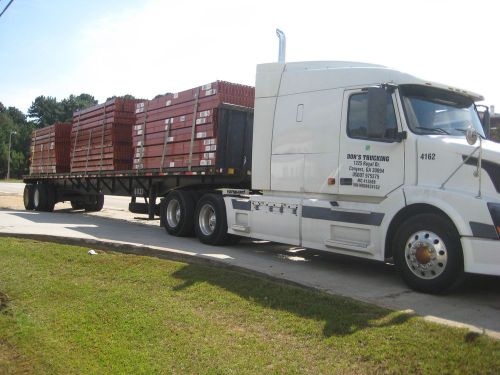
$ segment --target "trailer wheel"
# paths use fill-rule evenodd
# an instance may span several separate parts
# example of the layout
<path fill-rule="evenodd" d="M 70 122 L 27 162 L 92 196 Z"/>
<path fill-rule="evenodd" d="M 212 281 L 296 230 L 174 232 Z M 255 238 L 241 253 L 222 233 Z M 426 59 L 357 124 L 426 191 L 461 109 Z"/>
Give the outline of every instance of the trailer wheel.
<path fill-rule="evenodd" d="M 36 184 L 34 187 L 33 192 L 33 201 L 34 209 L 37 211 L 43 211 L 43 203 L 45 192 L 44 186 L 40 184 Z"/>
<path fill-rule="evenodd" d="M 54 208 L 55 204 L 55 191 L 53 186 L 46 184 L 37 184 L 34 186 L 33 201 L 34 209 L 38 211 L 48 212 L 52 212 Z"/>
<path fill-rule="evenodd" d="M 234 244 L 239 241 L 239 236 L 232 235 L 227 232 L 227 221 L 225 205 L 223 197 L 217 194 L 209 193 L 202 196 L 198 202 L 196 209 L 194 226 L 196 235 L 201 242 L 210 245 L 227 245 Z"/>
<path fill-rule="evenodd" d="M 434 294 L 447 292 L 460 284 L 464 276 L 463 257 L 459 236 L 453 224 L 443 217 L 436 214 L 419 214 L 405 221 L 398 230 L 395 237 L 393 252 L 395 262 L 404 281 L 412 288 L 419 291 Z"/>
<path fill-rule="evenodd" d="M 170 192 L 162 203 L 161 211 L 162 221 L 166 231 L 171 235 L 182 237 L 193 235 L 193 221 L 195 209 L 195 201 L 194 196 L 191 192 L 179 190 L 174 190 Z"/>
<path fill-rule="evenodd" d="M 34 210 L 34 185 L 32 184 L 25 184 L 23 195 L 23 200 L 24 206 L 26 210 Z"/>
<path fill-rule="evenodd" d="M 72 209 L 76 210 L 80 210 L 85 208 L 84 203 L 83 203 L 79 201 L 70 201 Z"/>
<path fill-rule="evenodd" d="M 92 202 L 90 203 L 84 203 L 83 206 L 86 212 L 97 212 L 102 210 L 104 203 L 104 195 L 102 194 L 99 194 L 92 196 Z"/>

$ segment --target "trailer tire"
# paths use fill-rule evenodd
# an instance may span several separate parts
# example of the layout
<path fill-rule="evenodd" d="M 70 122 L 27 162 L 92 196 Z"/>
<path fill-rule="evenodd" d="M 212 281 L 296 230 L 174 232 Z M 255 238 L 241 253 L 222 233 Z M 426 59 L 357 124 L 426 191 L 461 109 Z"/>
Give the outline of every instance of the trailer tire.
<path fill-rule="evenodd" d="M 195 216 L 195 221 L 194 225 L 196 236 L 202 243 L 212 245 L 228 245 L 235 244 L 241 239 L 237 236 L 227 233 L 227 221 L 225 205 L 223 197 L 220 195 L 211 193 L 207 193 L 200 198 L 197 204 Z"/>
<path fill-rule="evenodd" d="M 195 209 L 195 198 L 192 192 L 180 190 L 173 190 L 167 194 L 166 198 L 163 200 L 161 208 L 161 220 L 166 231 L 171 235 L 179 237 L 183 237 L 192 236 L 194 232 L 193 228 L 193 224 Z"/>
<path fill-rule="evenodd" d="M 463 254 L 459 235 L 454 225 L 446 218 L 440 215 L 432 213 L 425 213 L 411 217 L 402 224 L 396 234 L 393 244 L 394 261 L 404 281 L 412 288 L 418 291 L 435 294 L 445 293 L 457 287 L 464 278 Z"/>
<path fill-rule="evenodd" d="M 34 210 L 34 196 L 33 198 L 34 192 L 34 185 L 32 184 L 25 184 L 24 190 L 23 193 L 23 200 L 24 206 L 26 210 Z"/>
<path fill-rule="evenodd" d="M 41 183 L 34 185 L 33 202 L 34 209 L 37 211 L 46 212 L 52 212 L 54 208 L 55 204 L 55 192 L 54 187 L 48 184 Z"/>
<path fill-rule="evenodd" d="M 92 197 L 92 202 L 90 203 L 84 203 L 83 208 L 84 208 L 86 212 L 98 212 L 102 210 L 104 203 L 104 195 L 102 194 L 98 194 L 93 196 Z"/>

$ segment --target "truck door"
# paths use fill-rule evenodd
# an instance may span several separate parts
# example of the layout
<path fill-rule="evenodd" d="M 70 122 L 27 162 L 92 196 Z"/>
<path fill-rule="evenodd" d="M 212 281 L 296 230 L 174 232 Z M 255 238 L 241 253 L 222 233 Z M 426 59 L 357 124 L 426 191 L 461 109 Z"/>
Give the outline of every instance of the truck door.
<path fill-rule="evenodd" d="M 356 90 L 346 90 L 344 94 L 341 130 L 339 140 L 339 194 L 342 200 L 349 196 L 356 196 L 355 201 L 360 202 L 366 201 L 374 202 L 373 197 L 383 198 L 404 183 L 404 143 L 398 137 L 398 133 L 402 131 L 395 93 L 387 92 L 387 110 L 385 116 L 385 130 L 375 135 L 371 134 L 368 123 L 368 90 L 358 89 Z"/>

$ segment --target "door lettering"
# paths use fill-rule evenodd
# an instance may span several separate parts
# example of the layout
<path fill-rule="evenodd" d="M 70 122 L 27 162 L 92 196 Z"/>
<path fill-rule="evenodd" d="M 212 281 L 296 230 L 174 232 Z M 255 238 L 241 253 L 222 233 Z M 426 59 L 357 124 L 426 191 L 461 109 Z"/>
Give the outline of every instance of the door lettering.
<path fill-rule="evenodd" d="M 347 153 L 348 169 L 353 181 L 352 186 L 356 188 L 363 188 L 367 189 L 380 190 L 380 183 L 381 175 L 383 175 L 390 160 L 388 155 L 349 154 L 348 154 Z"/>

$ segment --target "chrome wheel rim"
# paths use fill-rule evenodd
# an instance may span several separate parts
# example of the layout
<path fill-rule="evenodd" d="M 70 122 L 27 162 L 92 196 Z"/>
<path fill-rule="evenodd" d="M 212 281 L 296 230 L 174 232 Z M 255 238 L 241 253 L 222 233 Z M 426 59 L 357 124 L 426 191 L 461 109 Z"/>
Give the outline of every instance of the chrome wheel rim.
<path fill-rule="evenodd" d="M 177 199 L 173 199 L 171 200 L 170 200 L 167 206 L 167 222 L 170 227 L 175 228 L 179 223 L 181 219 L 181 210 L 179 201 Z"/>
<path fill-rule="evenodd" d="M 34 194 L 33 198 L 34 206 L 37 207 L 39 206 L 40 198 L 40 193 L 38 188 L 35 188 Z"/>
<path fill-rule="evenodd" d="M 199 215 L 199 227 L 204 236 L 209 236 L 214 233 L 216 226 L 216 214 L 214 209 L 212 205 L 207 203 L 201 207 Z"/>
<path fill-rule="evenodd" d="M 446 268 L 448 257 L 447 249 L 444 241 L 437 234 L 430 231 L 420 231 L 413 234 L 406 243 L 405 250 L 405 259 L 409 269 L 413 274 L 422 279 L 432 279 L 436 278 L 442 274 Z"/>

